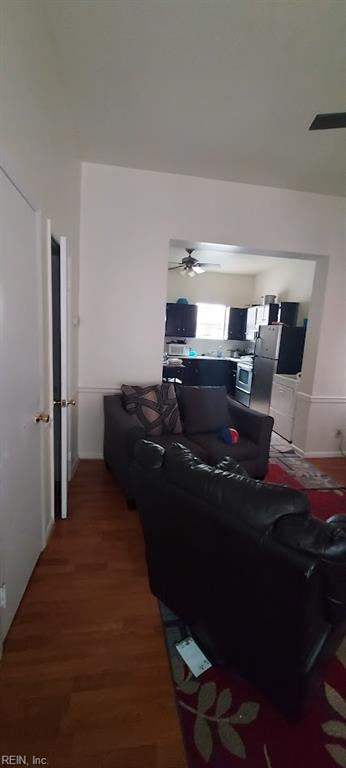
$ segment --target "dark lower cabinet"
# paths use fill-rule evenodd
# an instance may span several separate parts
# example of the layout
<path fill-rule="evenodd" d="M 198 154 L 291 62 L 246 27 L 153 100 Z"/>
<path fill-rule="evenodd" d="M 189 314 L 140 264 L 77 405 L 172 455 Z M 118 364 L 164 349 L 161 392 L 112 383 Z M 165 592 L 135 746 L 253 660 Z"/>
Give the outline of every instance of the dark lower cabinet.
<path fill-rule="evenodd" d="M 237 366 L 237 363 L 233 362 L 230 362 L 231 370 L 231 384 L 230 388 L 229 393 L 232 397 L 235 397 L 236 387 Z"/>
<path fill-rule="evenodd" d="M 183 385 L 188 386 L 198 386 L 198 362 L 192 358 L 191 360 L 185 360 L 184 363 L 183 381 Z"/>
<path fill-rule="evenodd" d="M 237 364 L 227 360 L 217 359 L 213 360 L 207 359 L 195 359 L 191 358 L 191 360 L 184 360 L 183 384 L 186 386 L 225 386 L 228 392 L 234 397 L 235 391 L 236 374 Z"/>
<path fill-rule="evenodd" d="M 166 303 L 166 322 L 165 335 L 186 338 L 193 338 L 196 336 L 197 316 L 197 306 L 192 304 L 188 304 Z"/>
<path fill-rule="evenodd" d="M 222 359 L 212 360 L 202 360 L 204 359 L 198 361 L 199 373 L 199 386 L 226 386 L 228 391 L 230 387 L 230 362 Z"/>

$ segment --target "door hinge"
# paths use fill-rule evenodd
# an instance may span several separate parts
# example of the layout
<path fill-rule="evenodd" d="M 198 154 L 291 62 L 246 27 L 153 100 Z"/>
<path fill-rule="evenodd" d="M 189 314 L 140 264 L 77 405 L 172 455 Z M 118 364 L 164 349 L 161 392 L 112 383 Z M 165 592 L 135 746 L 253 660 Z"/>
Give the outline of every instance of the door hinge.
<path fill-rule="evenodd" d="M 6 584 L 2 584 L 0 587 L 0 608 L 6 608 Z"/>

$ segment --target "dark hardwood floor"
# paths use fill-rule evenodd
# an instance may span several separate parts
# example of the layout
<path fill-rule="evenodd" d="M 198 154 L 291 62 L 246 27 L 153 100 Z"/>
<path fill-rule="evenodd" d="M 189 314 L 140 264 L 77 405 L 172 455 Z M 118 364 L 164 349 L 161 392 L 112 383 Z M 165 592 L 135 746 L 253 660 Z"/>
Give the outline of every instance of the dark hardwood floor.
<path fill-rule="evenodd" d="M 323 472 L 327 474 L 333 478 L 338 482 L 342 483 L 345 488 L 346 486 L 346 457 L 336 457 L 334 458 L 321 458 L 309 459 L 309 461 L 315 465 Z"/>
<path fill-rule="evenodd" d="M 37 565 L 6 641 L 0 668 L 0 754 L 25 754 L 48 758 L 50 768 L 182 768 L 186 765 L 157 605 L 148 588 L 141 531 L 137 513 L 127 509 L 123 497 L 100 461 L 82 461 L 71 485 L 68 521 L 57 521 L 48 544 Z"/>

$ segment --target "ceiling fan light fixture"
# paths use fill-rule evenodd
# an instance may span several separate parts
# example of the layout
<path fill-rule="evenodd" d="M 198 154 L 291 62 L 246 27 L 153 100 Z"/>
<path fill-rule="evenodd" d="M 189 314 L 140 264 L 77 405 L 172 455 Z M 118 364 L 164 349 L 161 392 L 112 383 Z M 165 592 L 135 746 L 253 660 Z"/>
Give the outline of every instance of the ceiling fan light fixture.
<path fill-rule="evenodd" d="M 195 277 L 196 273 L 194 269 L 191 267 L 189 267 L 187 271 L 188 276 L 191 277 Z"/>

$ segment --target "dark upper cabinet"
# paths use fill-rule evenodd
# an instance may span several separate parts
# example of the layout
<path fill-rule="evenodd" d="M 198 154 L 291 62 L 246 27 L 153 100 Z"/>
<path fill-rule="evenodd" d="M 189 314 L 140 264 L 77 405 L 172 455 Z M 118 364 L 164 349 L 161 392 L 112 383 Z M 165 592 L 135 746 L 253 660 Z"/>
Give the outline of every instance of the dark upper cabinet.
<path fill-rule="evenodd" d="M 231 307 L 229 314 L 228 339 L 237 340 L 245 340 L 246 336 L 247 309 L 241 308 L 235 308 Z"/>
<path fill-rule="evenodd" d="M 189 304 L 166 303 L 166 323 L 165 336 L 187 337 L 192 338 L 196 337 L 197 316 L 197 305 Z"/>
<path fill-rule="evenodd" d="M 280 322 L 290 326 L 296 326 L 298 317 L 299 303 L 295 302 L 281 302 L 280 307 L 279 320 Z"/>

